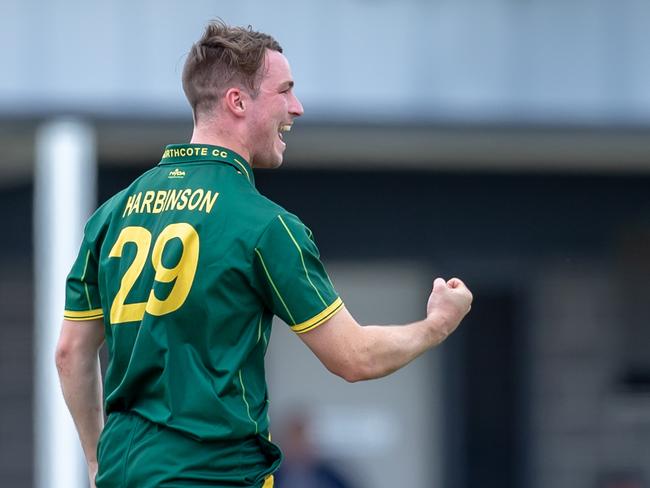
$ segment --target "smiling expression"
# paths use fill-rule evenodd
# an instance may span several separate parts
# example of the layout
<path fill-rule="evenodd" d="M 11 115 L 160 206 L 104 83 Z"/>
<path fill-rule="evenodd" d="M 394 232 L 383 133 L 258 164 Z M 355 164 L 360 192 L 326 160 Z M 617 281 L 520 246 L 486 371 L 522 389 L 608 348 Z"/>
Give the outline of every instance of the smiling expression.
<path fill-rule="evenodd" d="M 249 131 L 250 137 L 250 162 L 253 167 L 274 168 L 281 165 L 286 144 L 283 139 L 283 133 L 289 131 L 295 118 L 303 114 L 303 106 L 293 92 L 293 81 L 289 64 L 285 56 L 277 51 L 267 50 L 265 57 L 262 78 L 257 96 L 249 101 L 250 105 Z"/>

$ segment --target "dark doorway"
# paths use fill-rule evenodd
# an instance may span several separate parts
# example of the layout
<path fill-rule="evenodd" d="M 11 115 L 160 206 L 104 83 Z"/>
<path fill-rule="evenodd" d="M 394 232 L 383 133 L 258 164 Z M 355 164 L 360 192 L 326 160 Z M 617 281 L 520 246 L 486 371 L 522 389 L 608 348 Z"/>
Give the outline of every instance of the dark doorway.
<path fill-rule="evenodd" d="M 475 300 L 470 314 L 445 346 L 448 368 L 447 404 L 450 415 L 447 431 L 448 444 L 452 450 L 446 486 L 450 487 L 513 488 L 524 486 L 525 466 L 526 461 L 523 437 L 525 425 L 522 389 L 525 372 L 524 349 L 526 340 L 522 335 L 522 323 L 517 327 L 522 302 L 513 291 L 484 288 L 474 289 Z"/>

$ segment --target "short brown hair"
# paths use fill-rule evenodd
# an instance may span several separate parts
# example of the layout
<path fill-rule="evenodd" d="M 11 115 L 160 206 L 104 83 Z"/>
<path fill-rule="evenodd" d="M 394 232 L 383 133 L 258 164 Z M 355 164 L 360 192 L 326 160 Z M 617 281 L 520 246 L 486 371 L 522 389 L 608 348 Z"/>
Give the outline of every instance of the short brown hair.
<path fill-rule="evenodd" d="M 282 48 L 274 38 L 266 34 L 254 31 L 251 26 L 245 27 L 232 27 L 217 19 L 208 24 L 201 38 L 192 46 L 184 66 L 182 77 L 183 89 L 195 115 L 195 121 L 199 113 L 203 113 L 211 109 L 226 89 L 233 85 L 239 85 L 249 90 L 253 98 L 258 94 L 260 79 L 260 69 L 263 64 L 266 49 L 282 52 Z"/>

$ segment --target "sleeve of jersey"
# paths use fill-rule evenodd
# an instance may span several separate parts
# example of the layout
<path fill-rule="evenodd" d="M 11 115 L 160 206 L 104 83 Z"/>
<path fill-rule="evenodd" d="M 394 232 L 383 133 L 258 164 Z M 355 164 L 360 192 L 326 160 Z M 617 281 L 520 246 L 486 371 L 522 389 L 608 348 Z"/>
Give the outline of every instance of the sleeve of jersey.
<path fill-rule="evenodd" d="M 326 321 L 342 308 L 343 304 L 335 290 L 320 260 L 319 252 L 311 237 L 311 233 L 295 216 L 288 214 L 280 214 L 267 227 L 254 250 L 254 265 L 259 291 L 270 310 L 288 324 L 295 333 L 302 333 L 312 330 Z"/>
<path fill-rule="evenodd" d="M 96 319 L 103 317 L 101 302 L 98 285 L 98 264 L 89 244 L 85 238 L 84 239 L 77 258 L 73 265 L 66 282 L 66 289 L 64 319 L 75 321 L 82 321 Z"/>

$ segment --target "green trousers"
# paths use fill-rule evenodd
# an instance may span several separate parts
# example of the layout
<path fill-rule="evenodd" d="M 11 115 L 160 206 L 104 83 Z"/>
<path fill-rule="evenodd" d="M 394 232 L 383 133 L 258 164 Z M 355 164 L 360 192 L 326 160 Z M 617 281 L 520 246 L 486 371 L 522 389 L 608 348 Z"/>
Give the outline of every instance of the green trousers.
<path fill-rule="evenodd" d="M 96 488 L 166 488 L 211 486 L 209 487 L 269 488 L 273 486 L 272 474 L 280 464 L 281 456 L 279 449 L 262 436 L 228 442 L 206 442 L 198 441 L 179 432 L 151 422 L 136 414 L 119 412 L 110 414 L 106 425 L 100 437 L 98 448 L 98 459 L 99 469 L 96 479 Z"/>

